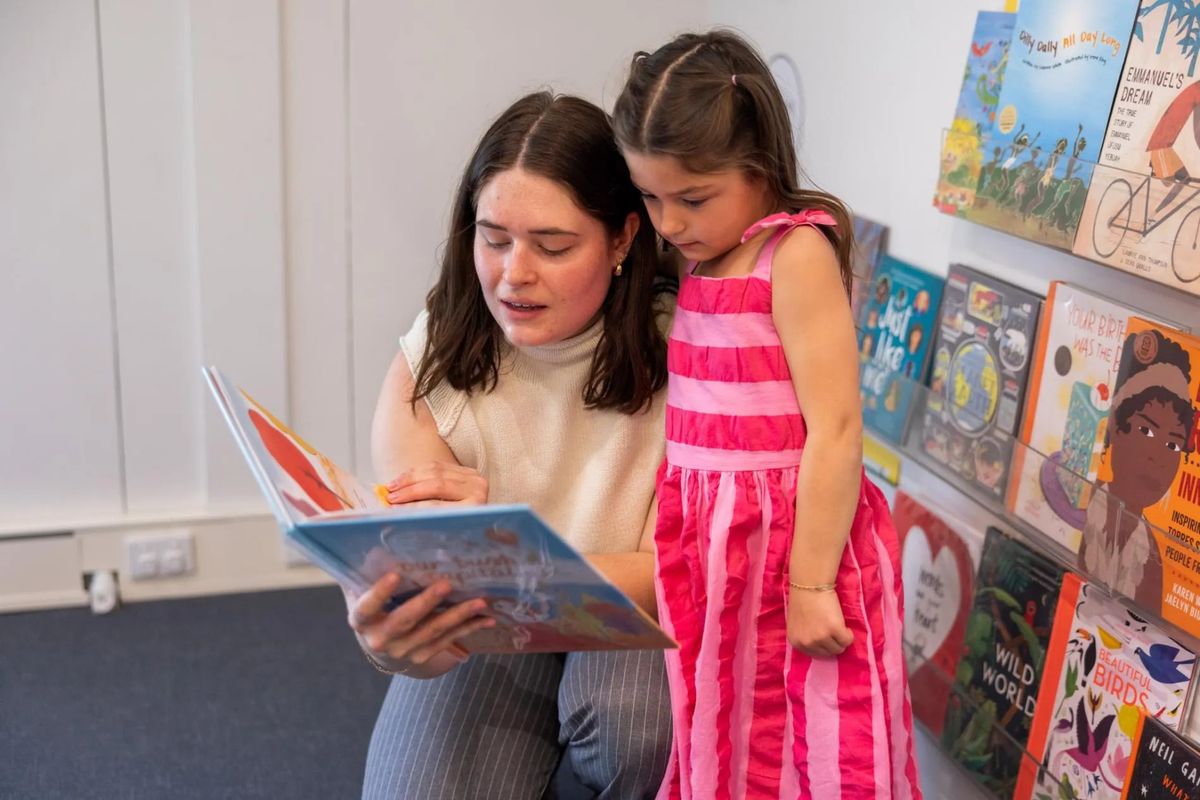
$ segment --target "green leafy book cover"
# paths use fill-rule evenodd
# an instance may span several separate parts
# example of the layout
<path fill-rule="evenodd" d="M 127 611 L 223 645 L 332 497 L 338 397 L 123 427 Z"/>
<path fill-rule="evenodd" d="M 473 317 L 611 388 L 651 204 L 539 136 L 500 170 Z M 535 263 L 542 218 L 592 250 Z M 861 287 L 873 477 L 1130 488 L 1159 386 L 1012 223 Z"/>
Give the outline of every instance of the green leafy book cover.
<path fill-rule="evenodd" d="M 1064 571 L 1058 564 L 993 527 L 987 532 L 953 694 L 948 701 L 942 739 L 944 748 L 976 777 L 979 782 L 1000 797 L 1011 797 L 1032 721 L 1051 628 Z"/>

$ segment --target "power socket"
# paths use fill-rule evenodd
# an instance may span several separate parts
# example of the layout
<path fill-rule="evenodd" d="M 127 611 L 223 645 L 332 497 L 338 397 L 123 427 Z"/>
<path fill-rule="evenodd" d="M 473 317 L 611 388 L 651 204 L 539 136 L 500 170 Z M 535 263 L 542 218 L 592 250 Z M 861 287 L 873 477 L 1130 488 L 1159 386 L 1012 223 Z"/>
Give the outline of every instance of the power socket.
<path fill-rule="evenodd" d="M 143 580 L 179 577 L 195 572 L 194 544 L 192 531 L 184 527 L 128 536 L 124 538 L 127 572 L 132 580 Z"/>

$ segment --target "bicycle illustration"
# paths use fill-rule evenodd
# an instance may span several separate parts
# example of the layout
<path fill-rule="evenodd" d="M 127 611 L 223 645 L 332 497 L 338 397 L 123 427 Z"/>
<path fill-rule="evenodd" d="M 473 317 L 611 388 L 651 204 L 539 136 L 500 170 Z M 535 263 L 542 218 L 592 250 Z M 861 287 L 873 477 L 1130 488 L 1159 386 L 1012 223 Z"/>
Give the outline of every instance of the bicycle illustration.
<path fill-rule="evenodd" d="M 1200 195 L 1200 181 L 1188 180 L 1179 198 L 1172 199 L 1172 205 L 1156 218 L 1151 213 L 1150 176 L 1145 176 L 1135 189 L 1124 177 L 1113 180 L 1105 190 L 1097 207 L 1095 222 L 1092 227 L 1092 242 L 1095 252 L 1104 259 L 1115 253 L 1129 232 L 1144 238 L 1176 216 L 1179 211 Z M 1184 215 L 1172 242 L 1170 264 L 1173 273 L 1181 283 L 1190 283 L 1200 278 L 1200 204 Z M 1141 212 L 1141 226 L 1135 226 L 1132 219 L 1135 209 Z"/>

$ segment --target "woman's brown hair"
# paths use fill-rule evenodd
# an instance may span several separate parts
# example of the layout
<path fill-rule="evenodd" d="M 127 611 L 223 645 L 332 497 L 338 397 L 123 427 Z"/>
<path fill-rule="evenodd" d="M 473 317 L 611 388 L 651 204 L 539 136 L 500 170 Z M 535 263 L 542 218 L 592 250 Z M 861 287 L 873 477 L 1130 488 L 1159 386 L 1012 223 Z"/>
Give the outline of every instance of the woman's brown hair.
<path fill-rule="evenodd" d="M 687 170 L 698 173 L 737 169 L 764 179 L 775 203 L 788 210 L 817 209 L 830 213 L 836 223 L 836 229 L 821 228 L 837 251 L 843 285 L 849 294 L 852 280 L 853 226 L 849 212 L 839 200 L 826 192 L 802 187 L 787 108 L 767 65 L 747 42 L 732 32 L 716 30 L 702 34 L 684 34 L 652 53 L 638 52 L 631 63 L 630 76 L 614 107 L 613 125 L 620 148 L 649 155 L 676 157 Z"/>
<path fill-rule="evenodd" d="M 653 229 L 616 143 L 607 116 L 593 104 L 576 97 L 539 92 L 522 97 L 501 114 L 482 137 L 463 174 L 453 203 L 448 241 L 443 252 L 439 277 L 427 296 L 428 325 L 426 347 L 416 373 L 413 402 L 428 395 L 443 380 L 460 391 L 489 391 L 496 385 L 505 343 L 503 334 L 486 305 L 474 265 L 476 203 L 482 188 L 497 174 L 515 167 L 554 181 L 568 191 L 577 205 L 615 236 L 623 229 L 630 212 L 638 215 L 640 223 L 620 275 L 614 278 L 602 305 L 602 330 L 582 397 L 587 407 L 633 413 L 649 407 L 653 395 L 666 384 L 666 341 L 656 322 L 656 299 L 662 287 Z"/>

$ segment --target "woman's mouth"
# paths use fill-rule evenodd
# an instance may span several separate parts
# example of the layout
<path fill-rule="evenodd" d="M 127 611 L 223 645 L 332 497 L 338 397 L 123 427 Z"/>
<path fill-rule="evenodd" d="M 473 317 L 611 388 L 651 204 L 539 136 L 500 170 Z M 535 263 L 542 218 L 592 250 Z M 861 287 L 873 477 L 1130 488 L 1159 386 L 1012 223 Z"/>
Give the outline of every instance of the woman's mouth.
<path fill-rule="evenodd" d="M 546 308 L 544 305 L 506 300 L 501 300 L 502 305 L 511 313 L 519 315 L 527 315 L 535 313 Z"/>

